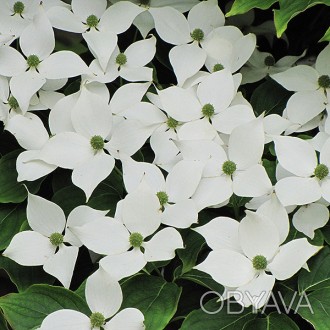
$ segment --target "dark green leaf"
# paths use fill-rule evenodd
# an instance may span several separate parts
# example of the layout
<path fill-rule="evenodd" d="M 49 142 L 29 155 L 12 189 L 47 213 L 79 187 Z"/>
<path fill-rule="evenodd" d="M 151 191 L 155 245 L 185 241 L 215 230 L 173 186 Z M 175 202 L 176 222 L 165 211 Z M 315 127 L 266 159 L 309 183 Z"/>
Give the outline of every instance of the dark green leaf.
<path fill-rule="evenodd" d="M 63 188 L 55 192 L 51 200 L 62 208 L 66 216 L 75 208 L 80 205 L 81 205 L 85 204 L 86 198 L 84 192 L 79 188 L 75 186 L 71 185 Z"/>
<path fill-rule="evenodd" d="M 7 320 L 13 329 L 18 330 L 30 330 L 40 325 L 44 318 L 49 314 L 57 310 L 64 309 L 71 309 L 79 311 L 88 315 L 90 314 L 89 308 L 84 300 L 73 292 L 62 287 L 57 287 L 40 284 L 38 285 L 34 285 L 22 293 L 15 293 L 4 296 L 0 298 L 0 308 L 2 309 Z"/>
<path fill-rule="evenodd" d="M 182 268 L 181 274 L 183 274 L 191 270 L 196 264 L 196 262 L 198 255 L 205 243 L 205 239 L 199 234 L 195 231 L 189 230 L 188 234 L 184 238 L 184 244 L 185 248 L 183 249 L 179 249 L 177 250 L 177 254 L 181 260 L 183 265 Z"/>
<path fill-rule="evenodd" d="M 279 0 L 248 0 L 250 1 L 242 0 L 235 0 L 230 10 L 226 15 L 226 17 L 237 15 L 239 14 L 243 14 L 254 8 L 264 9 L 268 9 L 271 6 L 276 2 Z"/>
<path fill-rule="evenodd" d="M 223 286 L 212 279 L 212 277 L 208 274 L 203 272 L 196 269 L 193 269 L 188 272 L 184 274 L 180 277 L 180 279 L 192 281 L 193 282 L 203 286 L 209 289 L 210 290 L 215 291 L 221 294 L 224 290 Z"/>
<path fill-rule="evenodd" d="M 0 203 L 19 203 L 25 200 L 27 196 L 27 192 L 25 188 L 22 183 L 17 182 L 16 160 L 21 151 L 22 150 L 16 150 L 7 154 L 0 159 Z M 34 193 L 39 189 L 42 179 L 26 184 L 30 192 Z"/>
<path fill-rule="evenodd" d="M 134 307 L 139 309 L 144 314 L 146 330 L 163 330 L 176 312 L 181 290 L 176 284 L 167 282 L 163 279 L 159 277 L 144 275 L 137 275 L 127 280 L 122 283 L 123 297 L 124 297 L 123 301 L 122 308 Z"/>
<path fill-rule="evenodd" d="M 299 273 L 298 284 L 299 292 L 314 290 L 330 286 L 330 247 L 325 247 L 315 256 L 308 262 L 310 270 L 310 272 L 304 269 Z"/>
<path fill-rule="evenodd" d="M 203 329 L 212 330 L 234 330 L 243 329 L 244 325 L 249 321 L 255 318 L 256 315 L 252 313 L 252 309 L 243 309 L 242 306 L 237 303 L 231 302 L 222 302 L 217 303 L 218 298 L 216 298 L 211 300 L 204 305 L 204 309 L 207 311 L 212 312 L 215 314 L 210 314 L 201 309 L 196 310 L 190 313 L 184 321 L 180 330 L 199 330 Z"/>
<path fill-rule="evenodd" d="M 0 250 L 5 249 L 9 244 L 13 236 L 20 231 L 21 226 L 26 219 L 26 213 L 25 208 L 21 207 L 18 205 L 12 205 L 1 205 L 0 208 Z"/>
<path fill-rule="evenodd" d="M 292 93 L 288 91 L 279 84 L 272 79 L 268 79 L 268 80 L 256 88 L 252 94 L 250 102 L 257 116 L 265 112 L 266 115 L 272 114 L 276 114 L 281 115 L 286 106 L 288 100 Z"/>
<path fill-rule="evenodd" d="M 270 314 L 265 318 L 260 318 L 253 320 L 252 320 L 245 324 L 243 330 L 277 330 L 281 329 L 286 330 L 299 330 L 299 328 L 289 317 L 284 314 L 279 314 L 276 312 L 274 312 Z"/>
<path fill-rule="evenodd" d="M 35 267 L 30 267 L 22 266 L 18 264 L 10 259 L 0 255 L 0 268 L 4 269 L 7 273 L 12 281 L 16 286 L 19 292 L 21 292 L 25 290 L 32 285 L 40 283 L 50 284 L 54 283 L 54 278 L 45 272 L 41 266 Z"/>
<path fill-rule="evenodd" d="M 290 20 L 297 15 L 302 12 L 309 8 L 318 4 L 322 4 L 330 6 L 330 0 L 301 0 L 297 1 L 287 0 L 279 0 L 280 6 L 280 10 L 274 10 L 274 19 L 275 25 L 277 32 L 277 36 L 280 37 L 287 28 L 287 25 Z"/>
<path fill-rule="evenodd" d="M 329 318 L 330 312 L 330 287 L 329 287 L 314 291 L 307 295 L 308 301 L 307 299 L 303 300 L 301 304 L 297 306 L 297 310 L 300 315 L 314 326 L 315 330 L 329 330 L 330 328 Z M 310 304 L 311 308 L 307 306 Z"/>

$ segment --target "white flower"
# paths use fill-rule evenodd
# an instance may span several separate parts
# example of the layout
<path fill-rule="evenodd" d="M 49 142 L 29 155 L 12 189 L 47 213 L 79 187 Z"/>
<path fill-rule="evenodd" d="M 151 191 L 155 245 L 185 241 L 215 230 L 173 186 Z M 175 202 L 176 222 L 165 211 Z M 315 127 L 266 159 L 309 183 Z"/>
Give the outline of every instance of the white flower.
<path fill-rule="evenodd" d="M 156 30 L 161 39 L 171 44 L 178 45 L 171 49 L 169 55 L 170 61 L 176 75 L 178 83 L 181 87 L 186 79 L 194 75 L 205 63 L 207 53 L 203 49 L 199 47 L 199 44 L 203 45 L 203 43 L 209 33 L 216 27 L 224 25 L 224 16 L 218 5 L 216 0 L 208 0 L 197 4 L 188 12 L 188 19 L 176 9 L 168 6 L 156 8 L 149 8 L 149 12 L 154 20 Z M 185 66 L 180 64 L 185 61 Z"/>
<path fill-rule="evenodd" d="M 195 5 L 200 1 L 198 0 L 147 0 L 128 0 L 138 6 L 144 10 L 142 13 L 138 14 L 136 18 L 134 19 L 133 24 L 137 27 L 141 34 L 144 39 L 148 34 L 155 26 L 154 17 L 150 14 L 149 9 L 153 8 L 166 11 L 169 10 L 165 7 L 175 8 L 174 9 L 182 13 L 187 11 L 191 9 Z M 121 3 L 124 1 L 118 0 L 111 0 L 112 3 Z M 134 12 L 133 8 L 127 7 Z"/>
<path fill-rule="evenodd" d="M 88 316 L 78 311 L 67 309 L 58 310 L 48 315 L 43 321 L 39 330 L 61 330 L 65 328 L 72 330 L 88 330 L 93 329 L 116 330 L 120 329 L 139 330 L 145 329 L 144 323 L 144 316 L 138 309 L 132 308 L 126 308 L 116 314 L 122 304 L 123 298 L 121 288 L 118 282 L 113 279 L 105 272 L 101 268 L 87 278 L 85 292 L 86 300 L 92 314 Z M 111 320 L 105 321 L 110 318 Z"/>
<path fill-rule="evenodd" d="M 277 217 L 269 218 L 263 214 L 247 211 L 246 216 L 241 222 L 225 217 L 215 218 L 206 225 L 193 229 L 205 237 L 207 244 L 213 249 L 205 260 L 194 268 L 209 273 L 213 279 L 226 287 L 242 292 L 243 300 L 237 300 L 246 307 L 252 304 L 257 308 L 262 307 L 266 302 L 272 289 L 276 279 L 281 280 L 288 279 L 301 269 L 309 258 L 319 251 L 321 247 L 309 244 L 306 238 L 294 240 L 280 246 L 287 234 L 282 236 L 276 223 Z M 261 293 L 268 293 L 262 299 L 251 302 L 247 295 L 261 297 Z"/>
<path fill-rule="evenodd" d="M 63 233 L 66 226 L 66 219 L 64 213 L 60 207 L 54 203 L 28 192 L 27 219 L 32 231 L 24 231 L 20 232 L 14 236 L 10 244 L 4 252 L 3 255 L 13 260 L 19 264 L 25 266 L 36 266 L 43 265 L 44 270 L 55 277 L 62 283 L 64 287 L 69 287 L 78 253 L 78 247 L 64 245 L 67 241 Z"/>
<path fill-rule="evenodd" d="M 240 69 L 250 57 L 256 46 L 256 38 L 254 34 L 243 35 L 239 29 L 233 26 L 223 26 L 215 29 L 211 32 L 203 45 L 203 47 L 206 51 L 208 55 L 205 64 L 209 72 L 214 72 L 225 68 L 229 70 L 233 73 Z"/>
<path fill-rule="evenodd" d="M 258 197 L 266 194 L 273 188 L 264 167 L 260 163 L 264 147 L 264 132 L 263 128 L 262 117 L 256 119 L 235 128 L 229 136 L 228 152 L 228 156 L 222 147 L 211 141 L 178 141 L 177 145 L 182 153 L 184 159 L 189 160 L 200 160 L 206 163 L 200 183 L 192 198 L 197 203 L 199 211 L 207 206 L 217 205 L 226 201 L 230 198 L 233 193 L 239 196 L 252 197 Z"/>
<path fill-rule="evenodd" d="M 74 227 L 70 226 L 71 232 L 78 237 L 81 242 L 88 248 L 96 253 L 108 255 L 105 258 L 101 259 L 100 264 L 110 275 L 118 280 L 134 274 L 140 270 L 149 262 L 172 259 L 175 255 L 175 249 L 183 248 L 183 244 L 182 239 L 178 231 L 173 228 L 166 228 L 156 232 L 161 223 L 161 214 L 159 210 L 160 205 L 157 196 L 142 185 L 138 189 L 127 195 L 123 201 L 118 203 L 116 212 L 115 219 L 101 219 L 79 226 L 78 224 Z M 146 240 L 150 235 L 154 235 L 148 240 Z"/>
<path fill-rule="evenodd" d="M 60 51 L 52 54 L 55 47 L 55 39 L 53 30 L 51 25 L 41 4 L 39 10 L 32 21 L 24 30 L 20 38 L 20 47 L 26 59 L 15 49 L 9 46 L 4 46 L 0 48 L 0 56 L 2 60 L 0 63 L 0 74 L 9 77 L 13 77 L 10 81 L 10 88 L 13 95 L 16 99 L 23 113 L 27 111 L 31 98 L 45 83 L 47 79 L 56 79 L 73 77 L 85 73 L 89 73 L 88 68 L 79 56 L 73 52 L 69 51 Z"/>
<path fill-rule="evenodd" d="M 16 162 L 16 167 L 18 174 L 17 181 L 32 181 L 44 176 L 54 171 L 57 167 L 56 165 L 49 164 L 39 159 L 38 158 L 39 153 L 49 140 L 49 135 L 40 118 L 34 114 L 28 112 L 24 116 L 19 114 L 16 115 L 9 119 L 5 129 L 12 133 L 15 137 L 18 143 L 26 150 L 19 155 Z"/>
<path fill-rule="evenodd" d="M 122 157 L 123 171 L 123 176 L 125 187 L 128 193 L 132 192 L 137 189 L 142 180 L 150 187 L 150 191 L 157 195 L 162 212 L 161 223 L 178 228 L 187 228 L 193 223 L 197 222 L 198 214 L 194 201 L 190 198 L 194 193 L 200 181 L 203 168 L 202 163 L 197 161 L 179 161 L 169 172 L 165 180 L 163 175 L 159 168 L 152 164 L 141 162 L 136 162 L 132 159 L 128 157 L 124 159 Z"/>
<path fill-rule="evenodd" d="M 91 63 L 90 68 L 92 71 L 94 76 L 89 76 L 90 80 L 93 80 L 105 83 L 111 82 L 119 76 L 128 81 L 152 81 L 153 68 L 145 67 L 153 58 L 156 51 L 156 38 L 153 36 L 144 40 L 137 41 L 129 45 L 124 52 L 121 52 L 116 44 L 106 66 L 103 68 L 99 58 Z"/>
<path fill-rule="evenodd" d="M 319 228 L 325 226 L 329 219 L 329 212 L 328 208 L 324 204 L 318 203 L 312 203 L 312 204 L 301 206 L 294 214 L 292 219 L 292 223 L 297 230 L 303 233 L 310 238 L 313 239 L 315 234 L 314 231 Z"/>
<path fill-rule="evenodd" d="M 262 79 L 268 75 L 274 74 L 285 71 L 292 67 L 299 59 L 305 55 L 306 51 L 304 51 L 301 55 L 297 56 L 286 56 L 277 61 L 274 59 L 273 55 L 267 52 L 261 52 L 257 49 L 255 49 L 250 58 L 246 64 L 246 66 L 241 69 L 242 77 L 242 84 L 251 83 L 256 82 Z"/>
<path fill-rule="evenodd" d="M 316 60 L 315 69 L 313 67 L 305 65 L 298 65 L 284 72 L 271 75 L 271 77 L 285 88 L 296 93 L 290 97 L 286 108 L 288 119 L 293 122 L 303 125 L 315 117 L 327 108 L 329 111 L 330 83 L 330 71 L 329 67 L 330 49 L 330 44 L 321 51 Z"/>
<path fill-rule="evenodd" d="M 288 173 L 276 183 L 275 188 L 276 193 L 279 199 L 284 206 L 295 205 L 302 205 L 311 203 L 317 201 L 322 197 L 330 203 L 330 178 L 329 174 L 330 162 L 329 156 L 330 152 L 330 138 L 323 146 L 320 153 L 320 162 L 318 162 L 316 153 L 311 144 L 301 139 L 294 137 L 289 137 L 279 136 L 274 139 L 277 158 L 279 163 Z"/>

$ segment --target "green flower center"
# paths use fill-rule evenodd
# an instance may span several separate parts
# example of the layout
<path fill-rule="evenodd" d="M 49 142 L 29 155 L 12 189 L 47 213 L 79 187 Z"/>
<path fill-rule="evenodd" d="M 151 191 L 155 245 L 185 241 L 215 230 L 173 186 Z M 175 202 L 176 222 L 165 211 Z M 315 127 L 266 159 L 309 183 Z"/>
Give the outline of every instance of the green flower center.
<path fill-rule="evenodd" d="M 105 321 L 105 318 L 102 313 L 96 312 L 95 312 L 91 314 L 90 319 L 91 324 L 93 328 L 95 328 L 93 327 L 99 328 L 104 325 Z"/>
<path fill-rule="evenodd" d="M 327 89 L 325 88 L 330 88 L 330 76 L 328 75 L 323 75 L 319 77 L 318 82 L 319 86 L 322 88 Z"/>
<path fill-rule="evenodd" d="M 204 116 L 209 118 L 213 116 L 215 111 L 214 106 L 212 104 L 208 103 L 209 104 L 205 104 L 202 108 L 202 113 Z"/>
<path fill-rule="evenodd" d="M 98 135 L 96 135 L 92 137 L 90 141 L 90 144 L 94 150 L 102 150 L 104 147 L 104 141 L 102 137 Z"/>
<path fill-rule="evenodd" d="M 169 117 L 166 123 L 169 128 L 174 129 L 178 126 L 179 122 L 173 118 L 171 117 Z"/>
<path fill-rule="evenodd" d="M 27 61 L 28 66 L 31 68 L 31 67 L 35 68 L 39 65 L 40 61 L 38 56 L 33 54 L 28 57 L 26 61 Z"/>
<path fill-rule="evenodd" d="M 49 239 L 52 245 L 56 246 L 56 247 L 60 246 L 63 242 L 63 235 L 59 233 L 54 233 L 50 235 Z"/>
<path fill-rule="evenodd" d="M 168 203 L 168 197 L 167 193 L 163 191 L 158 191 L 160 192 L 156 192 L 158 193 L 156 194 L 158 198 L 161 205 L 162 206 L 163 206 Z"/>
<path fill-rule="evenodd" d="M 17 1 L 13 6 L 13 10 L 15 14 L 17 14 L 21 15 L 23 12 L 25 8 L 24 3 L 20 1 Z"/>
<path fill-rule="evenodd" d="M 120 66 L 124 65 L 125 63 L 126 65 L 127 59 L 127 58 L 125 54 L 123 53 L 119 53 L 116 58 L 116 63 Z"/>
<path fill-rule="evenodd" d="M 216 64 L 215 64 L 213 68 L 213 72 L 215 72 L 220 71 L 224 69 L 224 66 L 222 64 L 218 63 Z"/>
<path fill-rule="evenodd" d="M 329 170 L 327 166 L 323 164 L 318 164 L 320 165 L 317 165 L 314 171 L 314 173 L 315 177 L 319 179 L 320 180 L 321 180 L 328 176 L 329 172 Z"/>
<path fill-rule="evenodd" d="M 199 42 L 203 40 L 204 38 L 204 33 L 201 29 L 197 28 L 193 30 L 190 35 L 191 35 L 192 39 Z"/>
<path fill-rule="evenodd" d="M 150 0 L 140 0 L 140 4 L 144 6 L 148 6 L 150 4 Z"/>
<path fill-rule="evenodd" d="M 19 106 L 18 102 L 15 97 L 11 96 L 8 100 L 8 104 L 10 108 L 10 109 L 14 109 L 14 110 L 18 108 Z"/>
<path fill-rule="evenodd" d="M 264 63 L 266 66 L 274 66 L 275 62 L 275 60 L 273 56 L 269 55 L 265 58 Z"/>
<path fill-rule="evenodd" d="M 256 255 L 252 260 L 253 267 L 257 270 L 262 270 L 266 269 L 267 265 L 267 260 L 264 256 L 260 255 Z"/>
<path fill-rule="evenodd" d="M 92 15 L 88 16 L 88 17 L 86 21 L 86 23 L 90 28 L 94 28 L 93 27 L 95 28 L 98 25 L 99 21 L 100 20 L 96 17 L 98 16 Z"/>
<path fill-rule="evenodd" d="M 140 233 L 136 232 L 134 233 L 132 233 L 129 238 L 129 242 L 134 248 L 138 248 L 141 247 L 141 246 L 143 242 L 143 237 Z"/>
<path fill-rule="evenodd" d="M 227 175 L 232 175 L 236 170 L 236 164 L 233 162 L 229 160 L 223 163 L 222 168 L 223 172 Z"/>

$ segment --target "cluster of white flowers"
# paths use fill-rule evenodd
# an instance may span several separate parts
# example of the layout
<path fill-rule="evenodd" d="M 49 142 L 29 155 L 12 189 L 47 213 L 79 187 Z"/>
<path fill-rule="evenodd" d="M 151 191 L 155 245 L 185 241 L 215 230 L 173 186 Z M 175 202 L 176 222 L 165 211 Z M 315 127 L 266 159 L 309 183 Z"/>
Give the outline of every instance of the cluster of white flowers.
<path fill-rule="evenodd" d="M 304 55 L 286 57 L 276 62 L 271 54 L 259 52 L 256 48 L 256 37 L 252 34 L 244 35 L 237 27 L 225 25 L 225 17 L 215 0 L 163 1 L 159 0 L 141 1 L 72 0 L 71 5 L 55 0 L 3 0 L 0 5 L 0 118 L 6 130 L 12 133 L 24 150 L 17 159 L 18 181 L 33 181 L 51 173 L 58 167 L 72 170 L 72 183 L 84 191 L 87 202 L 99 183 L 108 177 L 117 163 L 122 169 L 124 186 L 128 194 L 117 204 L 115 218 L 106 217 L 107 212 L 80 205 L 66 218 L 60 206 L 28 192 L 27 217 L 31 230 L 20 232 L 14 236 L 4 255 L 25 266 L 43 265 L 44 270 L 55 277 L 66 287 L 70 286 L 79 249 L 82 245 L 100 256 L 99 270 L 87 279 L 86 298 L 92 313 L 90 318 L 76 311 L 60 310 L 47 316 L 41 326 L 41 330 L 72 329 L 118 329 L 143 329 L 143 315 L 137 309 L 126 309 L 107 321 L 121 307 L 122 295 L 118 281 L 140 271 L 147 263 L 175 258 L 175 249 L 185 248 L 178 229 L 191 227 L 203 236 L 212 250 L 204 261 L 194 268 L 207 273 L 226 288 L 252 292 L 271 291 L 275 281 L 289 278 L 300 270 L 321 247 L 312 245 L 304 238 L 286 241 L 290 226 L 288 214 L 299 208 L 294 214 L 292 224 L 300 231 L 312 239 L 316 229 L 325 225 L 329 219 L 330 187 L 330 122 L 328 118 L 330 99 L 330 45 L 326 46 L 316 59 L 315 66 L 299 65 L 291 66 Z M 258 81 L 267 75 L 293 93 L 282 115 L 255 115 L 251 105 L 238 90 L 241 84 Z M 220 208 L 228 204 L 233 195 L 252 198 L 246 207 L 251 209 L 240 222 L 227 217 L 218 217 L 203 226 L 197 226 L 199 212 L 208 207 Z M 159 39 L 173 46 L 168 55 L 178 84 L 165 88 L 159 83 L 153 85 L 154 69 L 152 64 Z M 55 51 L 54 28 L 82 35 L 93 59 L 88 66 L 80 56 L 71 51 Z M 273 185 L 263 165 L 264 144 L 274 143 L 277 160 L 276 175 L 277 183 Z M 134 23 L 141 37 L 123 50 L 117 45 L 120 34 L 128 30 Z M 152 163 L 134 161 L 132 156 L 148 142 L 155 156 Z M 80 91 L 67 95 L 59 92 L 71 77 L 81 77 Z M 304 140 L 296 134 L 318 128 L 319 133 L 312 140 Z M 110 96 L 108 85 L 118 78 L 122 85 Z M 37 111 L 50 109 L 48 122 L 42 121 Z M 250 306 L 252 301 L 245 299 L 243 305 Z M 264 299 L 256 307 L 266 304 Z M 148 33 L 153 30 L 157 36 Z"/>

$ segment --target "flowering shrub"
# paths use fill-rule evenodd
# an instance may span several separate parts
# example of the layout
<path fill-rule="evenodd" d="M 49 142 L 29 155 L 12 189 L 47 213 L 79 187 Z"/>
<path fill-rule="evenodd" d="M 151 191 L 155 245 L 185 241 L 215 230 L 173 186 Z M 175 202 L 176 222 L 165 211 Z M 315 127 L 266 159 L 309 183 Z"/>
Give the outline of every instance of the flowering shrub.
<path fill-rule="evenodd" d="M 330 329 L 330 233 L 329 228 L 330 180 L 330 82 L 329 7 L 329 1 L 249 1 L 219 2 L 215 0 L 129 0 L 43 0 L 3 0 L 0 4 L 0 118 L 2 125 L 0 145 L 0 265 L 1 271 L 0 329 L 26 330 L 99 329 L 110 330 L 215 329 Z M 316 16 L 303 36 L 293 29 L 295 23 L 302 31 L 305 15 Z"/>

